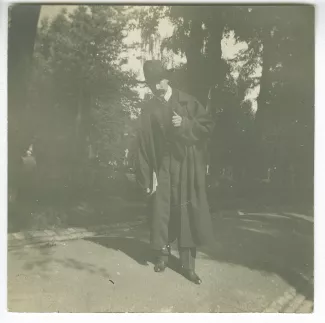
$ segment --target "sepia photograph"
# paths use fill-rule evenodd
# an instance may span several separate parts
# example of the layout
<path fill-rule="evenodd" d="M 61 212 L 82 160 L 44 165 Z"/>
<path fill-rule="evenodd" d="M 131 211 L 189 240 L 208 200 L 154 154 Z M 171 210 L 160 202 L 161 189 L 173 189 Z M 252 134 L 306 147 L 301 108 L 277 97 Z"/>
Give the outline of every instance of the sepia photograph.
<path fill-rule="evenodd" d="M 79 3 L 70 4 L 16 3 L 8 4 L 7 115 L 8 119 L 7 262 L 7 311 L 15 313 L 286 313 L 309 314 L 314 312 L 314 167 L 315 59 L 315 6 L 308 4 L 139 4 Z"/>

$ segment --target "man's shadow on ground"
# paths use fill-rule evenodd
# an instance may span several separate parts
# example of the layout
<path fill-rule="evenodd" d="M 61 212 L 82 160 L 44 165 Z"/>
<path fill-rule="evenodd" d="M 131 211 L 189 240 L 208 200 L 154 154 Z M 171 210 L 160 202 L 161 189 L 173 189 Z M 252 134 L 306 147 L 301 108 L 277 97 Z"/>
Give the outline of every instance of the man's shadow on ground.
<path fill-rule="evenodd" d="M 126 238 L 120 237 L 116 238 L 100 237 L 95 237 L 91 238 L 86 238 L 83 240 L 89 241 L 110 249 L 118 250 L 122 252 L 131 258 L 139 264 L 144 266 L 155 265 L 156 257 L 153 250 L 151 249 L 149 244 L 138 239 L 134 238 Z M 181 269 L 180 262 L 178 258 L 172 254 L 169 258 L 168 267 L 169 268 L 179 274 L 181 274 Z"/>

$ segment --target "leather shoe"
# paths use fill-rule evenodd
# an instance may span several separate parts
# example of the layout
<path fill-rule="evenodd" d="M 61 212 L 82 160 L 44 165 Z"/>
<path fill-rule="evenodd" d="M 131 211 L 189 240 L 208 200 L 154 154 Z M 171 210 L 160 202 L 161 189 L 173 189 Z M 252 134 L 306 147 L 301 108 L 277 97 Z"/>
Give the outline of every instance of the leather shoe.
<path fill-rule="evenodd" d="M 166 261 L 159 259 L 161 260 L 158 260 L 154 267 L 154 271 L 157 272 L 161 272 L 165 271 L 165 270 L 167 266 L 167 262 L 164 262 Z"/>
<path fill-rule="evenodd" d="M 183 269 L 183 273 L 184 277 L 188 279 L 190 281 L 198 285 L 202 283 L 202 281 L 198 275 L 192 270 L 189 270 Z"/>
<path fill-rule="evenodd" d="M 167 245 L 166 245 L 162 248 L 161 253 L 158 257 L 157 261 L 154 267 L 154 271 L 157 272 L 163 272 L 166 268 L 168 265 L 168 258 L 171 254 L 171 248 L 169 244 Z"/>

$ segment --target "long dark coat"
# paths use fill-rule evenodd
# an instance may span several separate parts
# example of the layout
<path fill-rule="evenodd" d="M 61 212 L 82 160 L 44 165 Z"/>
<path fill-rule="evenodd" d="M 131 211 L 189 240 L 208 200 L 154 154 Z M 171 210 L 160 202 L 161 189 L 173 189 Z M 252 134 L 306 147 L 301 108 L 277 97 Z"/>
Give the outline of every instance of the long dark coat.
<path fill-rule="evenodd" d="M 211 117 L 195 98 L 174 88 L 171 100 L 172 110 L 166 115 L 166 109 L 158 99 L 154 98 L 147 102 L 141 113 L 140 126 L 138 130 L 137 163 L 137 182 L 143 190 L 152 186 L 152 176 L 153 172 L 159 173 L 166 149 L 170 150 L 173 157 L 181 165 L 179 183 L 180 191 L 179 195 L 180 213 L 180 235 L 181 246 L 196 246 L 213 242 L 213 235 L 211 219 L 206 193 L 206 153 L 207 141 L 214 127 L 214 123 Z M 158 219 L 163 216 L 161 209 L 152 207 L 149 211 L 153 230 L 159 231 L 159 228 L 154 228 L 162 222 Z M 181 127 L 175 129 L 171 123 L 173 110 L 182 117 Z M 152 238 L 151 242 L 152 248 L 161 248 L 161 242 Z M 149 205 L 154 205 L 161 194 L 156 194 Z M 159 185 L 159 176 L 157 190 L 162 189 Z"/>

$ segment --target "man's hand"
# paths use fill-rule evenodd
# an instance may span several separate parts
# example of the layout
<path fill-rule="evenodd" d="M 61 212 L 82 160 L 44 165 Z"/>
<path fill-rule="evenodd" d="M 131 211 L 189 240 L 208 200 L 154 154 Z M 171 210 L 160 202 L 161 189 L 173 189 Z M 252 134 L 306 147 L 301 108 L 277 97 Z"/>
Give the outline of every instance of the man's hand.
<path fill-rule="evenodd" d="M 180 127 L 182 122 L 182 117 L 178 115 L 174 110 L 173 112 L 174 114 L 172 118 L 172 122 L 174 127 Z"/>
<path fill-rule="evenodd" d="M 155 192 L 155 191 L 149 188 L 147 188 L 146 191 L 145 195 L 146 193 L 146 197 L 148 197 L 152 196 Z"/>

